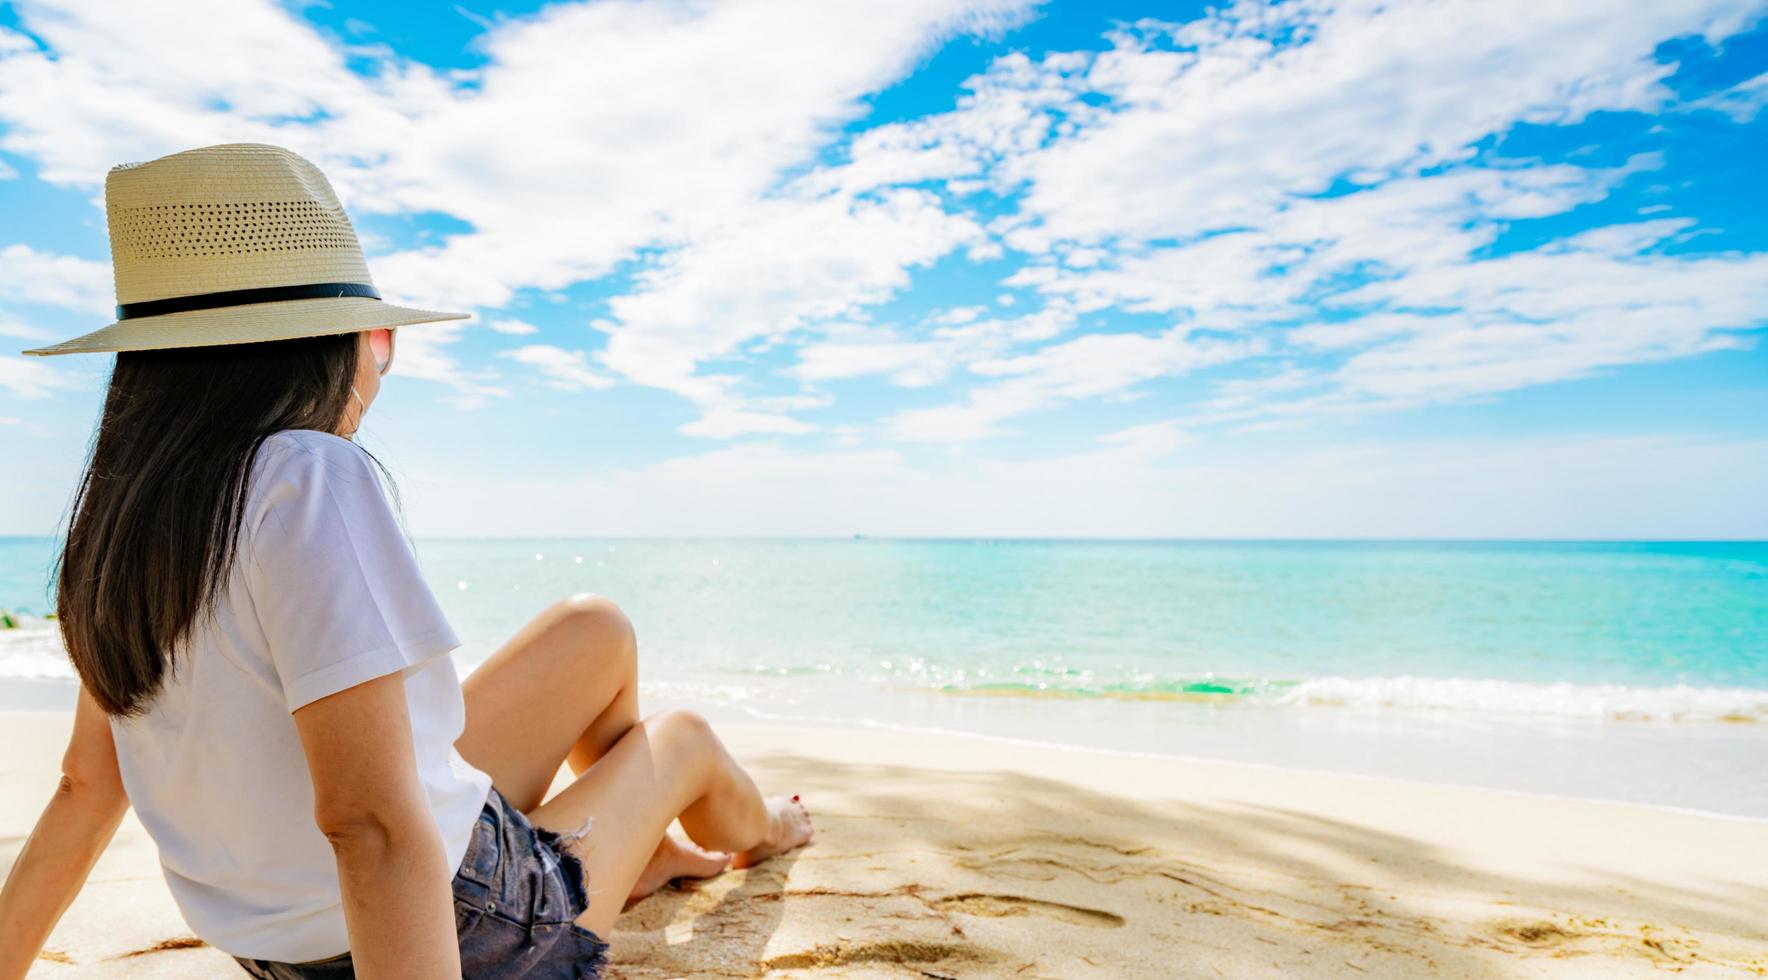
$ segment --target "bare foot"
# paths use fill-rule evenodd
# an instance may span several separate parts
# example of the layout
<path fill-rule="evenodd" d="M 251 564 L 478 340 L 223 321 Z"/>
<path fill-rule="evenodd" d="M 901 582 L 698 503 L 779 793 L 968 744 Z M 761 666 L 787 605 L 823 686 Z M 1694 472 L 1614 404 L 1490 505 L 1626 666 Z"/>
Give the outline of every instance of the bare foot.
<path fill-rule="evenodd" d="M 808 812 L 798 800 L 797 795 L 771 797 L 766 802 L 770 817 L 771 830 L 762 843 L 746 851 L 737 852 L 733 857 L 731 867 L 735 869 L 750 867 L 772 856 L 786 852 L 806 843 L 812 838 L 813 830 Z"/>
<path fill-rule="evenodd" d="M 627 900 L 628 905 L 647 897 L 677 878 L 706 878 L 714 876 L 725 870 L 731 860 L 731 855 L 723 852 L 710 852 L 666 834 L 637 880 Z"/>

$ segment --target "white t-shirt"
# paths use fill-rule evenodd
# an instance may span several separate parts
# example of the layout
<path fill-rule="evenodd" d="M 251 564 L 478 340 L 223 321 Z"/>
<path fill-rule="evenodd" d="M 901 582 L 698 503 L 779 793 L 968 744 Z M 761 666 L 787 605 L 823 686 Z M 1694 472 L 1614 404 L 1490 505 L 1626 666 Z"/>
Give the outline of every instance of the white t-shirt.
<path fill-rule="evenodd" d="M 267 438 L 254 461 L 237 557 L 212 621 L 199 616 L 166 684 L 143 717 L 112 720 L 120 771 L 130 802 L 157 846 L 165 877 L 186 921 L 200 938 L 234 956 L 295 962 L 334 957 L 349 948 L 333 848 L 315 825 L 313 785 L 291 712 L 315 700 L 396 670 L 404 672 L 418 770 L 452 873 L 458 868 L 491 785 L 490 777 L 462 759 L 452 745 L 465 726 L 464 702 L 451 651 L 460 643 L 427 587 L 387 500 L 376 467 L 363 450 L 345 438 L 309 430 L 286 430 Z"/>

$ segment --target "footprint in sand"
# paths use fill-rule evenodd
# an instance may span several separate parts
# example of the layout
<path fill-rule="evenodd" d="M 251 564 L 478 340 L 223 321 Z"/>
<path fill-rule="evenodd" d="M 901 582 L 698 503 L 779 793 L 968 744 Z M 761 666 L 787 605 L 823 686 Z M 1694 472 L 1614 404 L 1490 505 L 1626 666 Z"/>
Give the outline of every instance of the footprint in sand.
<path fill-rule="evenodd" d="M 145 956 L 158 953 L 206 947 L 207 943 L 200 939 L 193 937 L 179 937 L 160 941 L 150 946 L 126 952 L 115 958 L 122 959 Z"/>
<path fill-rule="evenodd" d="M 927 964 L 950 960 L 978 961 L 989 958 L 979 948 L 948 943 L 905 940 L 820 945 L 812 949 L 770 957 L 761 963 L 765 970 L 786 969 L 826 968 L 868 963 Z"/>
<path fill-rule="evenodd" d="M 1499 939 L 1535 948 L 1551 948 L 1581 937 L 1580 933 L 1568 930 L 1550 921 L 1528 920 L 1505 920 L 1491 924 L 1491 931 Z"/>
<path fill-rule="evenodd" d="M 941 910 L 979 916 L 998 917 L 1036 914 L 1077 925 L 1095 928 L 1118 928 L 1126 923 L 1122 917 L 1107 911 L 1021 896 L 983 893 L 966 893 L 936 900 L 929 904 Z"/>

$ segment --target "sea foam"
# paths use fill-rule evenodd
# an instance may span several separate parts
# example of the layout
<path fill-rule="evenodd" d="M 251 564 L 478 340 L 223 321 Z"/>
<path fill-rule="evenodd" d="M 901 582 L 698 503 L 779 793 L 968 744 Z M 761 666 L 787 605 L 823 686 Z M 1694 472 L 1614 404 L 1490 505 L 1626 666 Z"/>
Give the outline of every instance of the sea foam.
<path fill-rule="evenodd" d="M 1436 711 L 1588 721 L 1717 722 L 1768 722 L 1768 691 L 1742 688 L 1543 683 L 1490 679 L 1416 677 L 1329 677 L 1271 680 L 1210 676 L 1204 678 L 1095 684 L 1053 682 L 949 684 L 936 688 L 941 694 L 1062 700 L 1125 700 L 1198 704 L 1218 708 L 1266 708 Z"/>
<path fill-rule="evenodd" d="M 1486 714 L 1519 715 L 1589 720 L 1693 722 L 1768 722 L 1768 691 L 1743 688 L 1722 688 L 1681 685 L 1662 687 L 1536 683 L 1489 679 L 1402 677 L 1369 678 L 1324 677 L 1300 681 L 1280 695 L 1274 702 L 1288 705 L 1464 711 Z"/>
<path fill-rule="evenodd" d="M 63 648 L 58 630 L 52 621 L 21 617 L 21 625 L 12 629 L 0 629 L 0 679 L 46 679 L 63 678 L 72 679 L 75 675 Z"/>
<path fill-rule="evenodd" d="M 1493 679 L 1400 676 L 1359 678 L 1334 676 L 1296 679 L 1254 679 L 1205 675 L 1183 680 L 1157 680 L 1141 677 L 1119 683 L 1075 683 L 1073 679 L 1034 683 L 958 683 L 931 688 L 945 694 L 1033 697 L 1061 700 L 1121 699 L 1200 704 L 1218 707 L 1438 711 L 1582 721 L 1703 722 L 1768 723 L 1768 690 L 1681 685 L 1656 687 L 1600 684 L 1546 683 Z M 72 679 L 74 675 L 53 622 L 27 618 L 19 628 L 0 630 L 0 679 Z M 653 671 L 650 684 L 671 682 Z M 768 680 L 747 680 L 750 685 L 766 689 Z M 783 675 L 778 682 L 790 687 L 793 677 Z M 783 672 L 818 674 L 819 670 Z M 877 677 L 861 682 L 873 686 Z"/>

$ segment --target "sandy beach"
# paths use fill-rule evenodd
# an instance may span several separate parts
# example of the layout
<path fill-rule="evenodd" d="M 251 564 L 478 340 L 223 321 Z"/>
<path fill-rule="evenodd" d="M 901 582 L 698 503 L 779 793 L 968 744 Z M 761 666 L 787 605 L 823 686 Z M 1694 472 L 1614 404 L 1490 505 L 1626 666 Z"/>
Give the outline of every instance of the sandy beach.
<path fill-rule="evenodd" d="M 768 791 L 797 791 L 811 807 L 819 830 L 814 845 L 762 866 L 653 896 L 625 913 L 613 935 L 613 977 L 1407 977 L 1739 977 L 1768 975 L 1768 824 L 1631 805 L 1576 801 L 1230 764 L 1026 746 L 993 739 L 801 726 L 723 725 L 723 736 Z M 152 842 L 130 816 L 53 938 L 31 977 L 149 978 L 238 975 L 230 959 L 190 937 L 160 878 Z M 72 714 L 50 710 L 0 713 L 0 863 L 10 865 L 52 785 Z"/>

